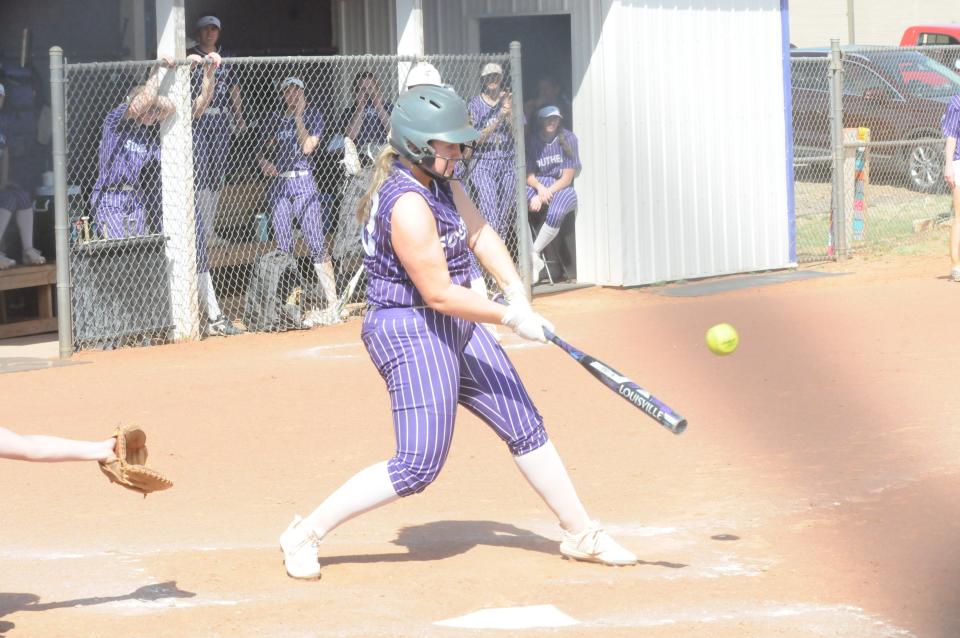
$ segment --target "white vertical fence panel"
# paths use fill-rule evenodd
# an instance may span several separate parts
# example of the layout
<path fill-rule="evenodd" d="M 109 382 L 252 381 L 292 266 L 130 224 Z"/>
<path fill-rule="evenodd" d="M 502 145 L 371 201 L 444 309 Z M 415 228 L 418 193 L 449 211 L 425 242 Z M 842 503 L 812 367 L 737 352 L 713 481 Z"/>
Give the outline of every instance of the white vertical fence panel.
<path fill-rule="evenodd" d="M 585 280 L 609 285 L 633 285 L 789 266 L 788 215 L 780 0 L 710 2 L 607 1 L 584 8 L 587 15 L 573 21 L 575 58 L 581 53 L 582 75 L 575 59 L 574 75 L 579 81 L 574 100 L 577 121 L 584 171 L 576 183 L 581 204 L 578 214 L 578 275 Z"/>

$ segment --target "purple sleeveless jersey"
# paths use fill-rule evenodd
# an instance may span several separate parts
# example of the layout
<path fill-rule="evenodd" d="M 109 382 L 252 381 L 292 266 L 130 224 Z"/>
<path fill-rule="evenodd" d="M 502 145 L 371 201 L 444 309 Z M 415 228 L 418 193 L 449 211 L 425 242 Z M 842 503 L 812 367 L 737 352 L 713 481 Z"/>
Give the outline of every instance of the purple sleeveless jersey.
<path fill-rule="evenodd" d="M 467 243 L 467 229 L 454 204 L 449 184 L 433 181 L 430 188 L 423 186 L 401 162 L 396 162 L 392 172 L 377 192 L 372 205 L 370 216 L 362 232 L 363 245 L 366 253 L 364 260 L 368 278 L 367 303 L 374 308 L 424 306 L 424 302 L 393 249 L 391 236 L 393 207 L 400 196 L 408 192 L 416 192 L 424 197 L 436 218 L 437 228 L 444 251 L 451 279 L 456 285 L 468 286 L 470 277 L 470 253 Z"/>
<path fill-rule="evenodd" d="M 475 148 L 475 157 L 489 159 L 512 158 L 514 154 L 514 144 L 508 121 L 506 120 L 499 124 L 481 144 L 477 144 Z M 480 132 L 500 115 L 500 103 L 492 107 L 486 103 L 481 95 L 477 95 L 470 100 L 467 107 L 472 126 Z"/>
<path fill-rule="evenodd" d="M 264 125 L 264 141 L 272 139 L 276 140 L 277 144 L 273 151 L 273 164 L 279 172 L 298 170 L 312 170 L 312 161 L 309 156 L 305 156 L 297 140 L 296 127 L 292 116 L 274 112 L 266 121 Z M 303 115 L 303 122 L 309 134 L 322 138 L 325 128 L 325 124 L 320 110 L 312 106 L 308 106 Z"/>
<path fill-rule="evenodd" d="M 578 151 L 578 141 L 575 134 L 563 128 L 558 135 L 548 142 L 544 142 L 536 134 L 527 147 L 527 170 L 534 173 L 538 178 L 543 177 L 560 178 L 563 169 L 572 168 L 578 171 L 581 167 Z M 560 143 L 560 136 L 563 136 L 572 152 L 570 156 L 566 155 Z"/>

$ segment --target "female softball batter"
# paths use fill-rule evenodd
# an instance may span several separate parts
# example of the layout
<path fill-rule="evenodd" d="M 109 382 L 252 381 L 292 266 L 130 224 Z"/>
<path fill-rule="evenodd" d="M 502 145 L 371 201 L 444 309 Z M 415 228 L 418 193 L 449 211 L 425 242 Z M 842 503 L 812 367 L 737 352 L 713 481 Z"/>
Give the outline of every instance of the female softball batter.
<path fill-rule="evenodd" d="M 615 565 L 635 564 L 636 557 L 613 540 L 587 514 L 529 396 L 507 356 L 488 331 L 477 328 L 477 322 L 501 322 L 526 339 L 545 341 L 544 328 L 552 325 L 533 311 L 503 242 L 485 222 L 454 175 L 464 176 L 470 167 L 458 170 L 464 147 L 477 139 L 478 132 L 469 125 L 465 102 L 450 89 L 422 85 L 402 94 L 392 112 L 389 145 L 379 155 L 372 184 L 360 204 L 368 285 L 368 310 L 362 328 L 362 339 L 390 392 L 396 443 L 396 455 L 359 472 L 335 491 L 306 519 L 296 517 L 279 539 L 288 575 L 297 578 L 319 578 L 320 569 L 316 546 L 325 535 L 350 518 L 403 497 L 421 492 L 439 475 L 449 451 L 458 403 L 477 415 L 504 441 L 525 477 L 557 516 L 563 531 L 560 552 L 569 557 Z M 506 308 L 469 291 L 470 249 L 508 294 Z"/>
<path fill-rule="evenodd" d="M 342 319 L 334 314 L 338 303 L 332 260 L 326 249 L 324 233 L 324 218 L 330 213 L 323 204 L 313 176 L 311 156 L 317 149 L 323 136 L 325 125 L 320 109 L 306 103 L 303 80 L 291 76 L 281 81 L 280 90 L 286 112 L 274 114 L 265 124 L 266 137 L 259 160 L 262 171 L 273 179 L 268 189 L 268 198 L 271 203 L 271 218 L 278 249 L 291 254 L 294 250 L 293 219 L 297 218 L 310 250 L 315 270 L 327 302 L 326 311 L 312 310 L 304 323 L 309 326 L 338 322 Z"/>
<path fill-rule="evenodd" d="M 557 106 L 549 105 L 537 111 L 537 127 L 528 147 L 527 199 L 530 210 L 539 213 L 546 207 L 546 219 L 533 243 L 532 255 L 532 277 L 536 282 L 544 265 L 542 254 L 544 250 L 557 236 L 564 218 L 577 207 L 577 196 L 573 186 L 574 179 L 581 169 L 576 135 L 561 126 L 562 116 Z"/>

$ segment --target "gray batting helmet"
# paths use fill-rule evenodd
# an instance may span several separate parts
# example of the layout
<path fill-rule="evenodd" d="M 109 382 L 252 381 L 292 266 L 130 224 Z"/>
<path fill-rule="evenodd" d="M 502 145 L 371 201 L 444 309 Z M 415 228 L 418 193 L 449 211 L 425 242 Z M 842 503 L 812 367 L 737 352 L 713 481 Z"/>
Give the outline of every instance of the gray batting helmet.
<path fill-rule="evenodd" d="M 434 140 L 465 145 L 476 140 L 479 134 L 469 123 L 465 101 L 453 91 L 439 86 L 424 85 L 415 87 L 399 96 L 391 115 L 390 145 L 402 156 L 416 163 L 433 158 L 434 152 L 428 141 Z"/>

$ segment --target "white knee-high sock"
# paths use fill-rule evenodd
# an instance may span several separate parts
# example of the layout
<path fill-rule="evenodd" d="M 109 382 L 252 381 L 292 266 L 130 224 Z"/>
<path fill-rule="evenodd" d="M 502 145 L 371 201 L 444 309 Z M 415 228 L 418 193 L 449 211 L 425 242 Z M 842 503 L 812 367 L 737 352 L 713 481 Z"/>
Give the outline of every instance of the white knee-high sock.
<path fill-rule="evenodd" d="M 554 228 L 545 223 L 541 227 L 535 240 L 533 246 L 533 251 L 538 254 L 541 254 L 546 247 L 554 240 L 559 233 L 559 228 Z"/>
<path fill-rule="evenodd" d="M 3 235 L 12 216 L 12 211 L 5 209 L 0 209 L 0 239 Z"/>
<path fill-rule="evenodd" d="M 210 244 L 210 240 L 214 235 L 214 229 L 217 205 L 219 196 L 218 192 L 207 189 L 198 190 L 196 199 L 198 210 L 194 212 L 201 217 L 203 221 L 204 233 L 204 239 L 208 247 Z"/>
<path fill-rule="evenodd" d="M 359 515 L 399 499 L 390 479 L 386 460 L 358 472 L 324 500 L 322 504 L 303 521 L 321 538 L 343 523 Z"/>
<path fill-rule="evenodd" d="M 328 257 L 325 261 L 314 264 L 316 273 L 328 305 L 330 307 L 336 306 L 339 302 L 336 287 L 335 277 L 332 262 Z"/>
<path fill-rule="evenodd" d="M 584 507 L 579 498 L 560 457 L 552 443 L 549 441 L 543 446 L 524 455 L 515 458 L 518 467 L 528 481 L 558 518 L 562 527 L 567 531 L 575 533 L 587 528 L 590 520 Z"/>
<path fill-rule="evenodd" d="M 216 295 L 209 270 L 208 272 L 200 273 L 198 277 L 199 297 L 201 303 L 206 310 L 208 318 L 211 321 L 220 318 L 221 312 Z"/>
<path fill-rule="evenodd" d="M 32 208 L 17 210 L 16 215 L 17 225 L 21 236 L 22 248 L 26 250 L 33 247 L 34 213 Z"/>

